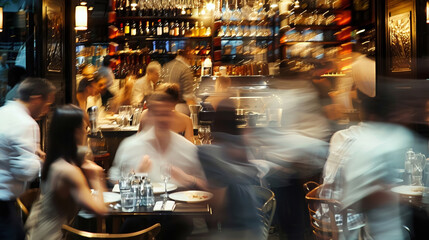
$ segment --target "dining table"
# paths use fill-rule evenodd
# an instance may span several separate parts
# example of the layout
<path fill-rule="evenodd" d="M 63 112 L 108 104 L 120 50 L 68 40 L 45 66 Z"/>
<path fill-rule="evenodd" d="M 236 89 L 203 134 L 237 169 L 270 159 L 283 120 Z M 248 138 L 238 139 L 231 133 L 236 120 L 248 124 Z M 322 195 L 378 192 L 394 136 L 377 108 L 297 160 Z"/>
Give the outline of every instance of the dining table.
<path fill-rule="evenodd" d="M 97 232 L 104 233 L 106 232 L 106 222 L 107 218 L 112 219 L 112 233 L 118 233 L 121 223 L 121 219 L 125 217 L 136 216 L 162 216 L 160 215 L 169 216 L 181 216 L 198 217 L 206 219 L 207 221 L 211 221 L 210 217 L 212 216 L 213 212 L 209 200 L 205 201 L 194 202 L 178 201 L 175 202 L 175 208 L 171 211 L 164 211 L 166 210 L 158 211 L 154 210 L 154 207 L 136 206 L 134 211 L 124 211 L 120 205 L 120 201 L 112 203 L 106 203 L 109 207 L 109 212 L 104 216 L 97 216 L 96 219 Z M 164 198 L 159 195 L 155 195 L 155 202 L 164 200 Z M 181 192 L 185 189 L 179 189 L 176 191 L 172 191 L 172 193 L 177 192 Z"/>

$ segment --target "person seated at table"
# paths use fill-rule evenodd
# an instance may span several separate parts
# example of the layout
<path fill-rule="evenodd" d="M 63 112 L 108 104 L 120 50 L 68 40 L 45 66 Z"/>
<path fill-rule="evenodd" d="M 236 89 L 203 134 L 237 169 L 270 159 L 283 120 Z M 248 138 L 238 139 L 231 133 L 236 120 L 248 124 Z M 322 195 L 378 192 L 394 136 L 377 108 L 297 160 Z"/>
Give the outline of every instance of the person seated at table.
<path fill-rule="evenodd" d="M 173 182 L 180 187 L 195 187 L 204 188 L 205 184 L 204 175 L 196 155 L 197 151 L 196 146 L 177 134 L 170 130 L 173 121 L 175 100 L 172 96 L 162 92 L 154 92 L 148 100 L 148 120 L 153 123 L 151 127 L 145 131 L 127 138 L 121 143 L 118 149 L 112 166 L 109 171 L 110 180 L 119 180 L 121 175 L 120 171 L 121 167 L 125 167 L 128 171 L 143 172 L 147 173 L 152 182 L 162 182 L 160 170 L 161 164 L 167 163 L 172 165 L 171 175 Z"/>
<path fill-rule="evenodd" d="M 179 134 L 183 136 L 191 142 L 193 142 L 193 128 L 192 121 L 190 117 L 180 112 L 173 110 L 173 116 L 170 130 Z M 174 83 L 163 83 L 157 87 L 157 91 L 163 92 L 171 96 L 177 104 L 179 102 L 180 90 L 179 85 Z M 142 114 L 140 123 L 139 128 L 139 132 L 144 131 L 150 128 L 154 124 L 149 120 L 148 111 L 144 110 Z"/>
<path fill-rule="evenodd" d="M 76 106 L 70 105 L 66 105 L 55 110 L 52 117 L 48 138 L 48 149 L 46 159 L 42 169 L 41 182 L 41 194 L 39 199 L 32 207 L 29 217 L 26 222 L 27 235 L 27 239 L 62 239 L 63 235 L 61 229 L 62 225 L 68 223 L 76 214 L 79 207 L 83 207 L 91 212 L 101 215 L 107 213 L 107 208 L 103 200 L 103 193 L 105 190 L 105 186 L 103 182 L 103 169 L 90 160 L 78 156 L 78 147 L 82 145 L 86 136 L 86 132 L 83 122 L 83 111 Z M 95 190 L 96 194 L 91 194 L 91 188 Z"/>
<path fill-rule="evenodd" d="M 229 89 L 231 85 L 231 79 L 228 77 L 222 76 L 220 76 L 216 78 L 215 87 L 215 92 L 205 99 L 204 104 L 210 104 L 215 112 L 218 106 L 221 101 L 230 97 L 232 95 L 229 93 Z"/>
<path fill-rule="evenodd" d="M 154 90 L 157 83 L 159 81 L 161 69 L 161 65 L 156 61 L 151 61 L 147 66 L 146 70 L 146 74 L 142 77 L 136 80 L 132 90 L 132 97 L 131 102 L 133 105 L 143 103 Z"/>
<path fill-rule="evenodd" d="M 175 100 L 168 94 L 161 92 L 154 92 L 148 100 L 148 116 L 153 126 L 145 131 L 127 138 L 122 141 L 118 149 L 112 166 L 109 171 L 109 176 L 111 180 L 115 181 L 120 179 L 123 170 L 127 173 L 131 171 L 148 173 L 148 178 L 151 178 L 152 183 L 163 182 L 161 175 L 161 166 L 168 163 L 171 167 L 171 178 L 173 183 L 182 188 L 195 189 L 205 189 L 206 186 L 205 177 L 200 164 L 197 158 L 197 150 L 196 146 L 177 134 L 170 130 L 173 117 L 173 111 L 175 104 Z M 183 216 L 161 216 L 157 218 L 152 217 L 149 219 L 142 217 L 129 218 L 123 226 L 122 232 L 132 232 L 142 228 L 145 221 L 160 222 L 163 227 L 159 235 L 159 239 L 184 239 L 192 232 L 192 220 Z"/>

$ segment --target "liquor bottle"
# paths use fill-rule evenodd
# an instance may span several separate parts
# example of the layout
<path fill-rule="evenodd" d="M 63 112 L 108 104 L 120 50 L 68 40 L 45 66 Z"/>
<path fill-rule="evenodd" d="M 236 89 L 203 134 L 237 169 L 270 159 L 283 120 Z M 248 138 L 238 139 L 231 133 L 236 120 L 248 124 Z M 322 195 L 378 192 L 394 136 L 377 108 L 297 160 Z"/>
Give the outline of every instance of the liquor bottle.
<path fill-rule="evenodd" d="M 201 27 L 200 27 L 198 36 L 204 36 L 206 33 L 206 27 L 205 29 L 204 24 L 201 20 Z"/>
<path fill-rule="evenodd" d="M 205 35 L 206 36 L 208 37 L 211 36 L 211 27 L 207 27 Z"/>
<path fill-rule="evenodd" d="M 208 44 L 207 43 L 205 50 L 205 55 L 210 55 L 211 51 L 210 45 Z"/>
<path fill-rule="evenodd" d="M 174 25 L 174 34 L 173 35 L 177 37 L 178 36 L 180 35 L 180 29 L 179 24 L 177 19 Z"/>
<path fill-rule="evenodd" d="M 129 8 L 131 8 L 130 12 L 130 16 L 137 16 L 138 12 L 136 6 L 132 6 Z"/>
<path fill-rule="evenodd" d="M 125 35 L 130 35 L 130 25 L 128 21 L 127 21 L 125 25 L 124 32 Z"/>
<path fill-rule="evenodd" d="M 164 21 L 163 30 L 163 34 L 164 36 L 168 36 L 169 34 L 169 28 L 168 21 L 166 20 Z"/>
<path fill-rule="evenodd" d="M 124 24 L 122 23 L 120 23 L 120 28 L 119 29 L 118 36 L 124 36 L 125 35 L 124 28 Z"/>
<path fill-rule="evenodd" d="M 194 31 L 192 35 L 194 36 L 192 37 L 196 37 L 200 36 L 200 30 L 198 22 L 198 20 L 195 24 Z"/>
<path fill-rule="evenodd" d="M 189 22 L 186 22 L 185 37 L 191 37 L 192 35 L 192 30 L 190 28 Z"/>
<path fill-rule="evenodd" d="M 146 34 L 145 33 L 142 23 L 142 21 L 140 21 L 139 24 L 138 35 L 142 36 Z"/>
<path fill-rule="evenodd" d="M 150 23 L 152 24 L 150 31 L 150 36 L 155 36 L 157 32 L 156 25 L 155 27 L 155 22 Z"/>
<path fill-rule="evenodd" d="M 188 1 L 187 7 L 185 8 L 186 16 L 192 16 L 192 12 L 191 3 L 190 5 Z"/>
<path fill-rule="evenodd" d="M 152 35 L 151 32 L 149 25 L 149 21 L 146 22 L 145 35 L 147 36 L 151 36 Z"/>
<path fill-rule="evenodd" d="M 123 15 L 124 6 L 123 8 L 123 2 L 122 0 L 118 0 L 117 3 L 116 10 L 116 14 L 118 17 L 122 17 Z"/>
<path fill-rule="evenodd" d="M 163 26 L 160 18 L 158 21 L 158 24 L 156 34 L 158 36 L 162 36 L 163 34 Z"/>
<path fill-rule="evenodd" d="M 144 16 L 145 16 L 146 12 L 145 11 L 144 1 L 142 0 L 135 0 L 138 1 L 138 15 L 139 17 Z"/>
<path fill-rule="evenodd" d="M 169 33 L 170 36 L 174 36 L 175 26 L 174 22 L 170 22 Z"/>
<path fill-rule="evenodd" d="M 126 17 L 130 16 L 131 12 L 130 0 L 126 0 L 125 3 L 125 14 L 124 16 Z"/>
<path fill-rule="evenodd" d="M 136 36 L 137 34 L 137 26 L 135 21 L 133 21 L 133 23 L 131 27 L 131 31 L 129 32 L 131 32 L 131 36 Z"/>
<path fill-rule="evenodd" d="M 183 22 L 181 22 L 180 33 L 179 35 L 183 37 L 184 35 L 185 37 L 186 32 L 185 23 Z"/>

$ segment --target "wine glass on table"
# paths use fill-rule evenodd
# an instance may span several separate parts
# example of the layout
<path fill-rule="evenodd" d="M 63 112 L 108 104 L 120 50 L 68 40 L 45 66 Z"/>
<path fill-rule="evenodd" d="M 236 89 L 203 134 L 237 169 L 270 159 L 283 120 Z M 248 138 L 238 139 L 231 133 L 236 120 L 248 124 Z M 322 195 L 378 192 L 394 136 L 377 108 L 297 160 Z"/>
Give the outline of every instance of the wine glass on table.
<path fill-rule="evenodd" d="M 167 163 L 163 163 L 160 168 L 161 178 L 163 180 L 165 189 L 165 193 L 161 195 L 164 199 L 164 200 L 168 199 L 168 195 L 167 186 L 169 179 L 170 181 L 171 175 L 171 165 Z"/>

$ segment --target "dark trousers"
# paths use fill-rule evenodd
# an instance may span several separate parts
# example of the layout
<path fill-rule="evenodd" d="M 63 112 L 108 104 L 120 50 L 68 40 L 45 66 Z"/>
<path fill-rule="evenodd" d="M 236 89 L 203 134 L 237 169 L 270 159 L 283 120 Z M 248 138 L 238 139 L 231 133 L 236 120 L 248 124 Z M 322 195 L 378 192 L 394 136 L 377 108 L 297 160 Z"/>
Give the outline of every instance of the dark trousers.
<path fill-rule="evenodd" d="M 272 188 L 273 192 L 275 193 L 275 197 L 277 201 L 276 218 L 279 228 L 281 235 L 281 239 L 285 239 L 286 236 L 287 239 L 300 240 L 304 240 L 305 230 L 305 224 L 306 210 L 303 189 L 302 191 L 302 186 L 299 180 L 291 180 L 291 184 L 288 186 L 277 188 Z"/>
<path fill-rule="evenodd" d="M 14 199 L 9 201 L 0 201 L 0 239 L 5 240 L 25 240 L 25 234 L 21 219 L 20 218 L 17 211 Z"/>

